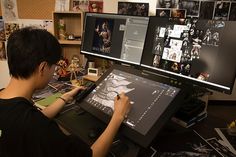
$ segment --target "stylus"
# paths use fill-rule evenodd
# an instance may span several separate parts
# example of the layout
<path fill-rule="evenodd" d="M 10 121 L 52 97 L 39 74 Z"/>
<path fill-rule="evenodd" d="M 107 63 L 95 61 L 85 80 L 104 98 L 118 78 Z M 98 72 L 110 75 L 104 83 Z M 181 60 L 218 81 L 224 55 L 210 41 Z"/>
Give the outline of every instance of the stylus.
<path fill-rule="evenodd" d="M 117 94 L 117 98 L 119 101 L 120 98 L 119 93 L 115 91 L 115 93 Z"/>

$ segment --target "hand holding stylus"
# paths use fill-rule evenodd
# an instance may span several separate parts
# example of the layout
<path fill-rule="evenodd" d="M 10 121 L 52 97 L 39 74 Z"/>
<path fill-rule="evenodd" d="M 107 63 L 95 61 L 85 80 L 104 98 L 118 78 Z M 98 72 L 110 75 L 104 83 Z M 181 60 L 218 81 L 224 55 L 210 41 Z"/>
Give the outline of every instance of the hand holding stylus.
<path fill-rule="evenodd" d="M 115 116 L 119 118 L 123 121 L 129 112 L 131 107 L 131 105 L 128 95 L 127 97 L 123 91 L 120 95 L 119 93 L 115 98 L 114 103 L 114 112 L 113 116 Z"/>

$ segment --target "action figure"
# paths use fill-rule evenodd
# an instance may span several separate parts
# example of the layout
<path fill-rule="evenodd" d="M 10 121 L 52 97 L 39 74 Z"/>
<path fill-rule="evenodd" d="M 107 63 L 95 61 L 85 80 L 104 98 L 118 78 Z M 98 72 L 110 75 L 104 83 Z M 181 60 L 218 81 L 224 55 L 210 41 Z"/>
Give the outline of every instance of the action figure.
<path fill-rule="evenodd" d="M 66 77 L 68 73 L 67 72 L 67 66 L 68 66 L 65 60 L 62 59 L 58 61 L 60 62 L 57 63 L 58 66 L 56 72 L 58 76 L 59 74 L 59 77 Z"/>
<path fill-rule="evenodd" d="M 78 71 L 79 66 L 78 61 L 80 60 L 76 57 L 71 60 L 71 64 L 69 66 L 70 71 L 71 75 L 70 76 L 70 80 L 73 80 L 73 75 L 74 77 L 74 79 L 77 80 L 77 76 L 76 72 Z"/>

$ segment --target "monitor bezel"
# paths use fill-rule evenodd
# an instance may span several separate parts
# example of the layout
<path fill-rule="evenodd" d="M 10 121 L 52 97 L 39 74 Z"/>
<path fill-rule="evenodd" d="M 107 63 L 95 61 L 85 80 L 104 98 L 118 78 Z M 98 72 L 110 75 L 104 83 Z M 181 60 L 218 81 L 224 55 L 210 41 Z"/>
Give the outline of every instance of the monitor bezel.
<path fill-rule="evenodd" d="M 133 68 L 120 65 L 113 65 L 111 68 L 106 71 L 96 83 L 96 85 L 99 85 L 114 69 L 129 73 L 146 78 L 151 80 L 156 81 L 176 87 L 180 89 L 179 93 L 176 96 L 164 112 L 156 122 L 147 133 L 146 135 L 143 135 L 123 124 L 122 125 L 119 133 L 135 143 L 141 146 L 142 147 L 148 147 L 157 134 L 161 129 L 168 121 L 177 110 L 183 102 L 183 100 L 187 97 L 186 95 L 190 92 L 187 92 L 187 88 L 184 84 L 174 83 L 175 82 L 171 83 L 170 82 L 167 77 L 157 76 L 153 74 L 147 73 L 146 73 L 140 70 L 135 69 Z M 110 116 L 104 113 L 100 110 L 94 107 L 85 101 L 84 100 L 78 105 L 83 109 L 102 121 L 108 124 L 111 118 Z"/>
<path fill-rule="evenodd" d="M 97 57 L 103 59 L 107 59 L 113 61 L 127 64 L 136 66 L 140 66 L 141 60 L 143 58 L 141 58 L 139 63 L 130 61 L 117 58 L 103 55 L 90 52 L 86 51 L 83 50 L 83 46 L 85 35 L 85 30 L 87 17 L 90 15 L 88 14 L 93 15 L 106 15 L 117 16 L 132 17 L 139 18 L 143 18 L 148 20 L 148 24 L 149 22 L 149 16 L 141 16 L 127 15 L 123 15 L 112 13 L 99 13 L 85 12 L 84 18 L 84 22 L 83 22 L 84 24 L 82 36 L 80 52 L 81 54 L 90 56 Z M 145 35 L 145 37 L 144 40 L 146 37 Z M 148 28 L 148 25 L 147 26 Z"/>
<path fill-rule="evenodd" d="M 236 68 L 234 74 L 235 77 L 233 78 L 232 79 L 232 83 L 230 87 L 206 81 L 203 81 L 196 78 L 190 77 L 176 73 L 166 70 L 160 69 L 162 68 L 157 68 L 143 64 L 142 63 L 143 56 L 145 55 L 144 52 L 142 54 L 140 69 L 152 72 L 153 73 L 159 73 L 157 74 L 163 75 L 170 78 L 170 80 L 177 80 L 177 81 L 190 86 L 198 86 L 202 88 L 207 88 L 205 89 L 213 90 L 227 94 L 232 94 L 233 89 L 235 81 L 236 76 Z M 153 19 L 161 19 L 165 17 L 149 16 L 149 19 L 148 28 L 150 27 L 150 23 L 152 20 Z M 147 29 L 144 46 L 143 51 L 144 51 L 145 48 L 147 43 L 146 44 L 148 34 L 150 30 L 151 29 Z M 177 19 L 184 19 L 182 18 L 174 18 Z M 169 19 L 171 18 L 167 18 L 165 19 Z M 202 19 L 197 19 L 200 20 Z M 187 19 L 186 17 L 185 19 Z M 211 20 L 210 18 L 209 20 Z M 216 21 L 215 19 L 214 21 Z"/>

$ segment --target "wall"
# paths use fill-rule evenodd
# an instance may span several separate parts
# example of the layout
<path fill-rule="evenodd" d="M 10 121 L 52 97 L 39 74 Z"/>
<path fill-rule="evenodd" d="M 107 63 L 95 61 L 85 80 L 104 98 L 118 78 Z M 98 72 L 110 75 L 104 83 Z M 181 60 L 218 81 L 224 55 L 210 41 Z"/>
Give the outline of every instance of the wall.
<path fill-rule="evenodd" d="M 0 61 L 0 89 L 5 87 L 9 81 L 10 77 L 8 72 L 8 68 L 7 63 L 6 61 Z"/>

